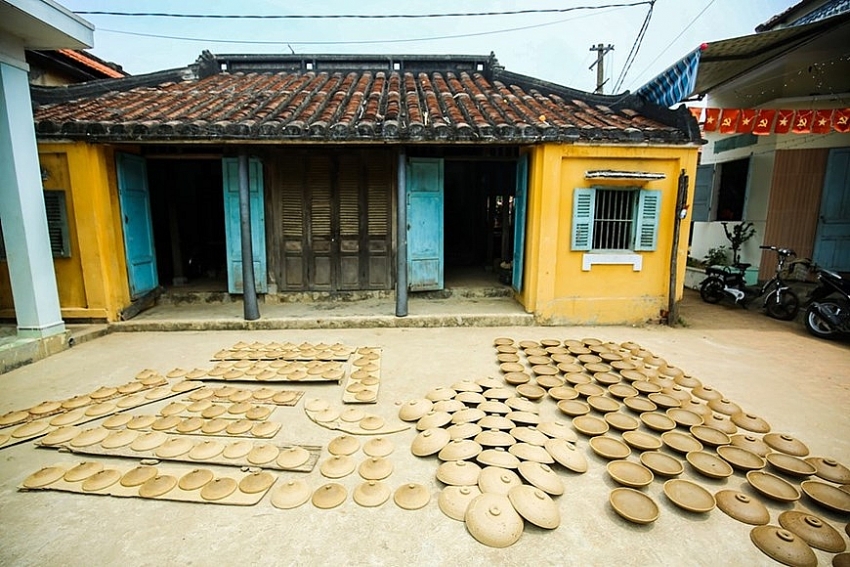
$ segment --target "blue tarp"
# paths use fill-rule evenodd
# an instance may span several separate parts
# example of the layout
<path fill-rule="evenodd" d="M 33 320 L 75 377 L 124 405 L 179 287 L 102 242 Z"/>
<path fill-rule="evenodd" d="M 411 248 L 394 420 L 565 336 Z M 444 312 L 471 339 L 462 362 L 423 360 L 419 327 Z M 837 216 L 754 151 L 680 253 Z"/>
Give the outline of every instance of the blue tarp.
<path fill-rule="evenodd" d="M 694 91 L 702 48 L 700 46 L 640 88 L 635 92 L 647 100 L 664 107 L 669 107 L 682 101 Z"/>

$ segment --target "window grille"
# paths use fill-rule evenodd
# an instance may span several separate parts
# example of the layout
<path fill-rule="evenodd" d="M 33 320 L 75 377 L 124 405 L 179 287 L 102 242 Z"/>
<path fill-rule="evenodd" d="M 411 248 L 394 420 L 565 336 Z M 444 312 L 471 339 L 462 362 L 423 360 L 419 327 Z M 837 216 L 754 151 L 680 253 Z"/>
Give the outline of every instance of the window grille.
<path fill-rule="evenodd" d="M 631 249 L 633 241 L 635 216 L 635 210 L 638 192 L 633 190 L 612 190 L 596 189 L 593 231 L 593 249 L 612 250 Z"/>

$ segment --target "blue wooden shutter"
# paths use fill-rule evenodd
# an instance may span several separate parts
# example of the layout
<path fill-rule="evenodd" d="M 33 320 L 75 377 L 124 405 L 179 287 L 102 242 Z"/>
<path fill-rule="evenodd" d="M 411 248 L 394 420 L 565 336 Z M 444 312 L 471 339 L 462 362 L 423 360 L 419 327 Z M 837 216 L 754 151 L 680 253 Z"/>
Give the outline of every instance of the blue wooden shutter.
<path fill-rule="evenodd" d="M 710 210 L 711 206 L 714 180 L 714 164 L 698 166 L 695 180 L 693 204 L 691 210 L 691 219 L 695 222 L 704 221 L 709 221 Z"/>
<path fill-rule="evenodd" d="M 660 214 L 661 196 L 661 191 L 657 190 L 644 190 L 640 192 L 636 226 L 635 251 L 652 251 L 656 249 L 657 245 L 657 241 L 658 223 Z"/>
<path fill-rule="evenodd" d="M 524 154 L 518 159 L 516 170 L 516 181 L 514 205 L 514 248 L 512 270 L 512 286 L 516 291 L 521 292 L 522 288 L 524 261 L 524 253 L 527 207 L 528 165 L 528 155 Z"/>
<path fill-rule="evenodd" d="M 237 158 L 222 158 L 227 260 L 228 274 L 228 292 L 234 294 L 243 294 L 240 211 L 239 206 L 239 170 Z M 252 246 L 256 292 L 267 293 L 268 289 L 266 261 L 265 238 L 263 172 L 262 164 L 257 158 L 249 158 L 249 202 L 250 206 Z"/>
<path fill-rule="evenodd" d="M 595 190 L 586 188 L 578 188 L 574 190 L 571 250 L 590 250 L 592 247 L 593 235 L 593 225 L 595 205 Z"/>

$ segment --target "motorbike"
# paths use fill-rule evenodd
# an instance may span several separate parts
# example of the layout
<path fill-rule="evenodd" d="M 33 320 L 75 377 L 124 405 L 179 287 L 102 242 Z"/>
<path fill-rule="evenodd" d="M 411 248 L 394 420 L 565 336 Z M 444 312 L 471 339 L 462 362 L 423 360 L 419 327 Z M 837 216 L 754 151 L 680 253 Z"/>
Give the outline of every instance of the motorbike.
<path fill-rule="evenodd" d="M 799 312 L 800 302 L 798 296 L 785 282 L 781 277 L 788 258 L 796 256 L 794 250 L 772 246 L 760 246 L 761 249 L 774 251 L 779 256 L 774 277 L 761 286 L 748 286 L 745 282 L 745 271 L 751 264 L 737 263 L 730 266 L 710 266 L 705 269 L 707 276 L 700 284 L 700 297 L 707 303 L 715 304 L 728 297 L 736 304 L 746 307 L 757 298 L 764 296 L 763 306 L 769 316 L 782 320 L 793 320 Z"/>
<path fill-rule="evenodd" d="M 817 273 L 818 286 L 811 291 L 807 299 L 808 303 L 804 319 L 804 323 L 808 331 L 814 336 L 827 339 L 834 338 L 850 332 L 850 280 L 843 278 L 836 272 L 814 266 L 813 271 Z"/>

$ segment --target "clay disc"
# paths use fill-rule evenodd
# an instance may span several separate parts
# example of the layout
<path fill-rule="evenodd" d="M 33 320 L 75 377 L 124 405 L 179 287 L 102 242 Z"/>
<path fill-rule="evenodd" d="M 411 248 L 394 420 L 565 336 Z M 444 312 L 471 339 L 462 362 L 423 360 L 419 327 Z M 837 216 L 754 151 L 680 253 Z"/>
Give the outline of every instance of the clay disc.
<path fill-rule="evenodd" d="M 11 437 L 16 438 L 25 438 L 37 435 L 44 432 L 49 428 L 49 424 L 48 420 L 34 420 L 19 426 L 11 432 Z"/>
<path fill-rule="evenodd" d="M 394 494 L 394 501 L 400 508 L 408 510 L 414 510 L 424 507 L 430 500 L 430 491 L 423 485 L 415 483 L 409 483 L 399 487 Z"/>
<path fill-rule="evenodd" d="M 102 490 L 111 486 L 120 480 L 122 473 L 115 469 L 104 469 L 83 481 L 81 487 L 83 491 L 89 492 Z"/>
<path fill-rule="evenodd" d="M 383 437 L 376 437 L 366 442 L 363 446 L 363 451 L 367 456 L 376 457 L 386 457 L 394 451 L 394 446 L 392 442 Z"/>
<path fill-rule="evenodd" d="M 473 438 L 480 434 L 483 430 L 478 424 L 469 422 L 470 423 L 456 424 L 451 426 L 446 429 L 449 434 L 451 440 L 466 439 Z"/>
<path fill-rule="evenodd" d="M 809 545 L 789 531 L 775 526 L 766 525 L 753 528 L 750 533 L 751 541 L 765 554 L 783 564 L 798 567 L 815 567 L 818 563 L 817 558 Z"/>
<path fill-rule="evenodd" d="M 521 485 L 522 481 L 516 472 L 511 470 L 496 466 L 487 466 L 478 473 L 478 485 L 482 493 L 486 493 L 506 495 L 511 488 Z"/>
<path fill-rule="evenodd" d="M 282 425 L 278 422 L 268 421 L 264 421 L 255 424 L 251 429 L 251 435 L 255 437 L 261 437 L 265 438 L 274 436 Z"/>
<path fill-rule="evenodd" d="M 210 434 L 220 433 L 220 432 L 225 430 L 228 425 L 230 424 L 229 420 L 224 419 L 220 418 L 214 418 L 207 421 L 203 425 L 201 430 L 203 433 Z"/>
<path fill-rule="evenodd" d="M 474 485 L 478 483 L 481 467 L 475 463 L 462 460 L 456 461 L 448 461 L 443 463 L 437 468 L 436 477 L 438 480 L 448 485 Z"/>
<path fill-rule="evenodd" d="M 192 440 L 185 438 L 174 438 L 171 438 L 157 448 L 155 452 L 156 456 L 163 458 L 174 458 L 187 453 L 195 446 Z"/>
<path fill-rule="evenodd" d="M 73 447 L 86 447 L 97 444 L 104 440 L 110 432 L 106 429 L 99 427 L 84 430 L 70 441 L 70 445 Z"/>
<path fill-rule="evenodd" d="M 28 412 L 30 414 L 37 417 L 52 413 L 57 411 L 62 408 L 62 403 L 57 401 L 45 401 L 29 409 Z"/>
<path fill-rule="evenodd" d="M 761 469 L 765 466 L 765 459 L 744 448 L 733 445 L 717 446 L 717 452 L 719 456 L 731 464 L 735 468 L 739 470 L 745 471 Z"/>
<path fill-rule="evenodd" d="M 225 498 L 233 493 L 238 487 L 237 483 L 234 479 L 227 477 L 221 477 L 213 480 L 206 484 L 201 490 L 200 496 L 205 500 L 216 501 Z"/>
<path fill-rule="evenodd" d="M 553 457 L 543 447 L 526 443 L 517 443 L 508 448 L 509 452 L 521 460 L 536 462 L 544 464 L 551 464 L 555 462 Z"/>
<path fill-rule="evenodd" d="M 663 432 L 670 431 L 676 428 L 676 422 L 665 414 L 654 412 L 644 412 L 640 414 L 641 421 L 649 428 L 656 431 L 661 431 Z"/>
<path fill-rule="evenodd" d="M 480 489 L 476 486 L 447 486 L 441 492 L 438 499 L 438 505 L 445 515 L 455 520 L 464 521 L 465 514 L 470 502 L 481 493 Z"/>
<path fill-rule="evenodd" d="M 247 494 L 254 494 L 263 492 L 269 488 L 275 481 L 277 477 L 266 471 L 257 471 L 249 474 L 242 478 L 238 485 L 240 491 Z"/>
<path fill-rule="evenodd" d="M 702 451 L 693 451 L 686 454 L 686 459 L 696 471 L 710 478 L 725 478 L 732 475 L 733 469 L 729 463 L 713 454 Z"/>
<path fill-rule="evenodd" d="M 285 404 L 290 403 L 298 397 L 298 393 L 295 391 L 284 391 L 276 393 L 272 398 L 272 401 L 277 404 Z"/>
<path fill-rule="evenodd" d="M 113 402 L 103 402 L 101 403 L 97 403 L 90 406 L 85 410 L 85 415 L 89 417 L 99 417 L 110 413 L 114 411 L 118 406 Z"/>
<path fill-rule="evenodd" d="M 850 469 L 833 459 L 820 457 L 810 457 L 805 460 L 815 468 L 815 474 L 819 477 L 825 480 L 839 484 L 846 484 L 850 483 Z"/>
<path fill-rule="evenodd" d="M 349 423 L 353 423 L 358 422 L 365 417 L 365 413 L 362 409 L 358 408 L 351 407 L 344 409 L 340 415 L 341 420 Z"/>
<path fill-rule="evenodd" d="M 180 433 L 188 433 L 196 431 L 202 428 L 205 422 L 202 418 L 198 417 L 189 417 L 181 420 L 177 425 L 175 430 Z"/>
<path fill-rule="evenodd" d="M 111 433 L 101 441 L 101 447 L 105 449 L 114 449 L 127 446 L 134 442 L 141 434 L 139 432 L 127 429 L 121 429 Z"/>
<path fill-rule="evenodd" d="M 811 546 L 832 553 L 837 553 L 845 551 L 846 545 L 840 533 L 825 521 L 818 517 L 804 512 L 793 510 L 788 510 L 781 513 L 778 520 L 782 527 L 798 536 Z"/>
<path fill-rule="evenodd" d="M 802 457 L 809 455 L 809 450 L 807 446 L 797 439 L 787 434 L 769 433 L 763 436 L 763 440 L 767 445 L 776 450 L 790 455 Z"/>
<path fill-rule="evenodd" d="M 571 443 L 562 439 L 550 439 L 545 443 L 544 447 L 557 463 L 573 472 L 582 473 L 586 472 L 588 467 L 587 461 L 583 454 Z"/>
<path fill-rule="evenodd" d="M 360 442 L 356 437 L 349 435 L 342 435 L 333 439 L 328 445 L 328 452 L 333 455 L 352 455 L 360 449 Z"/>
<path fill-rule="evenodd" d="M 523 485 L 512 488 L 508 493 L 508 497 L 515 510 L 526 520 L 544 529 L 556 529 L 560 524 L 560 512 L 558 507 L 546 492 L 528 485 Z"/>
<path fill-rule="evenodd" d="M 564 485 L 560 478 L 548 465 L 531 461 L 520 462 L 518 469 L 521 476 L 533 486 L 549 494 L 556 496 L 560 495 L 564 493 Z"/>
<path fill-rule="evenodd" d="M 484 450 L 476 456 L 476 460 L 480 463 L 486 466 L 494 466 L 513 469 L 517 468 L 521 461 L 515 456 L 508 452 L 502 447 L 497 448 L 489 449 Z"/>
<path fill-rule="evenodd" d="M 572 442 L 577 441 L 577 436 L 567 423 L 557 420 L 551 421 L 542 421 L 535 426 L 538 431 L 552 438 L 561 439 Z"/>
<path fill-rule="evenodd" d="M 682 479 L 673 479 L 665 482 L 663 488 L 664 492 L 671 501 L 679 507 L 691 512 L 698 513 L 705 513 L 710 511 L 714 508 L 716 503 L 713 495 L 701 486 L 693 482 Z"/>
<path fill-rule="evenodd" d="M 567 400 L 560 400 L 557 404 L 558 409 L 563 413 L 569 416 L 575 417 L 587 414 L 590 410 L 590 406 L 586 403 L 582 401 L 574 399 L 569 399 Z"/>
<path fill-rule="evenodd" d="M 79 427 L 70 425 L 68 426 L 60 427 L 52 431 L 41 439 L 41 444 L 47 446 L 58 445 L 69 441 L 78 435 L 81 431 Z"/>
<path fill-rule="evenodd" d="M 659 451 L 645 451 L 640 456 L 640 462 L 658 476 L 671 477 L 681 474 L 684 470 L 683 464 L 677 459 Z"/>
<path fill-rule="evenodd" d="M 697 451 L 702 451 L 703 447 L 702 443 L 697 440 L 691 435 L 676 431 L 669 431 L 662 434 L 661 437 L 662 442 L 668 447 L 673 450 L 680 453 L 687 453 Z"/>
<path fill-rule="evenodd" d="M 657 409 L 656 404 L 646 398 L 640 397 L 630 397 L 624 399 L 623 403 L 631 410 L 638 413 L 651 412 Z"/>
<path fill-rule="evenodd" d="M 187 405 L 182 403 L 176 402 L 172 402 L 160 410 L 160 416 L 170 416 L 178 414 L 182 412 L 187 409 Z"/>
<path fill-rule="evenodd" d="M 269 463 L 276 460 L 279 455 L 280 451 L 276 446 L 264 443 L 256 445 L 248 454 L 246 458 L 249 462 L 256 465 L 261 465 Z"/>
<path fill-rule="evenodd" d="M 85 408 L 79 408 L 67 412 L 58 414 L 50 419 L 49 424 L 53 426 L 62 426 L 77 423 L 85 417 Z"/>
<path fill-rule="evenodd" d="M 652 471 L 640 464 L 625 460 L 616 460 L 608 463 L 606 468 L 609 475 L 618 483 L 628 487 L 637 488 L 646 486 L 651 483 L 654 478 Z"/>
<path fill-rule="evenodd" d="M 411 444 L 411 451 L 413 455 L 421 457 L 432 455 L 438 452 L 450 442 L 451 438 L 449 433 L 446 429 L 438 428 L 427 429 L 419 433 L 414 439 Z"/>
<path fill-rule="evenodd" d="M 157 467 L 140 465 L 132 469 L 123 475 L 120 481 L 121 486 L 130 487 L 139 486 L 151 479 L 157 476 L 158 472 Z"/>
<path fill-rule="evenodd" d="M 763 434 L 770 432 L 770 426 L 763 418 L 743 412 L 739 412 L 731 415 L 731 421 L 737 426 L 750 431 Z"/>
<path fill-rule="evenodd" d="M 494 494 L 481 494 L 470 502 L 465 514 L 465 520 L 468 531 L 477 540 L 483 544 L 491 547 L 500 548 L 508 547 L 517 541 L 522 534 L 524 523 L 521 516 L 516 512 L 507 496 Z"/>
<path fill-rule="evenodd" d="M 391 494 L 391 489 L 379 481 L 371 480 L 358 485 L 353 492 L 353 498 L 356 503 L 365 507 L 374 507 L 379 506 L 388 500 Z"/>
<path fill-rule="evenodd" d="M 158 431 L 163 431 L 167 430 L 172 429 L 178 425 L 182 420 L 181 418 L 175 415 L 169 415 L 158 419 L 151 424 L 151 429 Z"/>
<path fill-rule="evenodd" d="M 371 457 L 362 462 L 358 468 L 358 472 L 363 479 L 368 480 L 381 480 L 387 478 L 393 471 L 393 463 L 389 460 L 385 458 Z"/>
<path fill-rule="evenodd" d="M 87 395 L 81 395 L 79 396 L 75 396 L 66 400 L 62 402 L 62 407 L 66 409 L 74 409 L 82 407 L 91 404 L 91 397 Z M 3 424 L 1 419 L 0 424 Z M 130 392 L 123 392 L 126 393 L 132 393 Z M 140 383 L 139 385 L 140 389 L 141 387 Z"/>
<path fill-rule="evenodd" d="M 656 451 L 662 447 L 662 442 L 658 437 L 639 431 L 625 431 L 622 435 L 623 440 L 631 447 L 641 451 Z"/>
<path fill-rule="evenodd" d="M 707 445 L 716 446 L 727 445 L 731 443 L 730 437 L 725 433 L 713 427 L 705 425 L 695 425 L 690 427 L 690 433 L 698 440 Z"/>
<path fill-rule="evenodd" d="M 231 422 L 225 429 L 226 433 L 232 435 L 242 435 L 246 433 L 251 430 L 254 425 L 250 420 L 242 419 L 237 421 Z"/>
<path fill-rule="evenodd" d="M 151 415 L 139 415 L 132 418 L 125 426 L 130 429 L 139 430 L 148 428 L 155 422 L 157 418 Z"/>
<path fill-rule="evenodd" d="M 201 488 L 213 480 L 214 476 L 213 472 L 207 469 L 194 469 L 181 477 L 178 482 L 178 487 L 183 490 L 192 491 Z"/>
<path fill-rule="evenodd" d="M 65 473 L 65 469 L 57 466 L 43 468 L 28 476 L 22 483 L 23 487 L 32 489 L 44 487 L 57 481 L 62 478 Z"/>
<path fill-rule="evenodd" d="M 84 461 L 70 469 L 64 474 L 63 479 L 68 482 L 79 482 L 99 472 L 105 468 L 102 463 L 90 461 Z"/>
<path fill-rule="evenodd" d="M 510 435 L 518 442 L 524 443 L 543 447 L 550 437 L 542 433 L 534 426 L 521 426 L 510 430 Z"/>
<path fill-rule="evenodd" d="M 660 513 L 657 504 L 648 496 L 642 492 L 631 488 L 617 488 L 611 491 L 609 498 L 609 502 L 617 514 L 629 521 L 640 524 L 647 524 L 655 521 Z"/>
<path fill-rule="evenodd" d="M 584 415 L 573 418 L 572 423 L 576 430 L 588 436 L 592 436 L 601 435 L 608 431 L 609 425 L 602 419 L 592 416 Z"/>
<path fill-rule="evenodd" d="M 276 463 L 283 468 L 296 468 L 306 463 L 310 457 L 310 453 L 302 447 L 289 447 L 281 451 L 276 459 Z"/>
<path fill-rule="evenodd" d="M 602 435 L 591 438 L 589 443 L 593 451 L 601 457 L 612 460 L 625 459 L 631 452 L 629 446 L 615 438 L 605 435 Z"/>
<path fill-rule="evenodd" d="M 291 509 L 302 505 L 310 499 L 312 493 L 306 482 L 301 479 L 291 479 L 279 486 L 272 492 L 271 501 L 276 508 L 283 509 Z"/>
<path fill-rule="evenodd" d="M 783 473 L 788 475 L 802 477 L 808 477 L 816 472 L 815 466 L 797 457 L 777 452 L 767 454 L 766 460 L 771 466 Z"/>
<path fill-rule="evenodd" d="M 223 452 L 223 457 L 230 459 L 240 459 L 246 456 L 254 447 L 253 443 L 249 441 L 239 441 L 237 442 L 229 443 L 225 448 Z"/>
<path fill-rule="evenodd" d="M 355 468 L 355 462 L 350 456 L 340 455 L 336 455 L 324 460 L 320 466 L 320 471 L 323 476 L 334 479 L 345 477 L 353 472 Z"/>
<path fill-rule="evenodd" d="M 124 397 L 118 399 L 116 406 L 123 409 L 135 407 L 143 404 L 146 400 L 144 396 L 140 395 L 133 395 Z"/>
<path fill-rule="evenodd" d="M 417 420 L 416 428 L 421 431 L 444 426 L 452 422 L 453 416 L 448 412 L 432 410 Z M 363 427 L 363 422 L 369 418 L 364 418 L 361 422 L 361 427 Z"/>
<path fill-rule="evenodd" d="M 330 509 L 341 505 L 347 497 L 347 491 L 345 487 L 337 483 L 328 483 L 316 489 L 312 496 L 312 502 L 315 507 L 322 509 Z"/>
<path fill-rule="evenodd" d="M 188 452 L 188 458 L 195 460 L 205 460 L 210 459 L 219 455 L 224 451 L 225 447 L 222 443 L 212 440 L 204 440 L 194 445 L 195 446 Z"/>
<path fill-rule="evenodd" d="M 416 400 L 412 400 L 402 405 L 399 410 L 399 418 L 404 421 L 410 422 L 417 421 L 433 409 L 433 401 L 426 399 L 418 399 Z"/>
<path fill-rule="evenodd" d="M 800 491 L 793 485 L 781 478 L 772 474 L 754 470 L 746 474 L 747 480 L 752 487 L 765 496 L 777 500 L 784 502 L 792 502 L 798 500 L 801 496 Z"/>
<path fill-rule="evenodd" d="M 126 426 L 133 417 L 132 415 L 124 413 L 119 413 L 109 417 L 102 422 L 102 427 L 110 429 L 117 429 Z"/>
<path fill-rule="evenodd" d="M 809 480 L 801 483 L 802 491 L 813 500 L 822 506 L 835 511 L 847 514 L 850 513 L 850 495 L 839 488 L 819 481 Z"/>
<path fill-rule="evenodd" d="M 752 525 L 766 525 L 770 520 L 770 514 L 766 507 L 758 500 L 744 493 L 732 490 L 720 490 L 715 496 L 717 507 L 722 511 L 734 519 Z"/>

